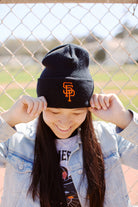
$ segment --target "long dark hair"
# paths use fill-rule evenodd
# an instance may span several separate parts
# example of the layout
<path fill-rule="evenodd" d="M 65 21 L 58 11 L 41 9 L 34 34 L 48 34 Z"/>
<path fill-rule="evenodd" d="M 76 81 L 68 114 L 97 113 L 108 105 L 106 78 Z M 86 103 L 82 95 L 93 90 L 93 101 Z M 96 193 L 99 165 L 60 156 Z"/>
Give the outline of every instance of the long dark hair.
<path fill-rule="evenodd" d="M 56 148 L 55 141 L 56 137 L 49 127 L 45 123 L 41 114 L 39 118 L 38 123 L 36 135 L 35 147 L 34 156 L 34 161 L 32 173 L 32 180 L 28 192 L 32 194 L 33 201 L 38 195 L 40 200 L 40 206 L 42 207 L 63 206 L 61 207 L 67 206 L 62 179 L 59 157 Z M 91 113 L 88 111 L 85 121 L 80 125 L 81 131 L 81 137 L 83 148 L 83 177 L 86 175 L 88 183 L 87 193 L 87 197 L 90 201 L 90 207 L 103 207 L 105 191 L 104 167 L 104 163 L 101 149 L 96 137 L 93 126 L 92 121 Z"/>

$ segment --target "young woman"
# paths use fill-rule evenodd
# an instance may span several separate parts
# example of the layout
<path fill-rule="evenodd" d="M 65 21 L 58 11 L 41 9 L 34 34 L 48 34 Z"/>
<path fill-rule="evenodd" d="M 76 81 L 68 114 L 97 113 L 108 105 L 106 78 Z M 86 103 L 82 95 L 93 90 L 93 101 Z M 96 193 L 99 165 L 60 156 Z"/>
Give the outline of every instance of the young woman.
<path fill-rule="evenodd" d="M 116 95 L 112 94 L 93 94 L 94 86 L 88 67 L 89 65 L 89 57 L 87 51 L 77 45 L 67 44 L 58 47 L 49 52 L 44 58 L 42 62 L 45 67 L 37 83 L 37 98 L 26 96 L 21 97 L 9 110 L 1 114 L 0 123 L 0 137 L 1 141 L 0 148 L 0 162 L 1 166 L 6 166 L 4 190 L 1 207 L 57 207 L 61 206 L 78 207 L 130 207 L 131 205 L 128 196 L 121 166 L 122 163 L 132 167 L 137 168 L 137 149 L 136 142 L 138 131 L 138 117 L 136 113 L 131 111 L 126 110 Z M 98 117 L 106 122 L 92 122 L 91 113 Z"/>

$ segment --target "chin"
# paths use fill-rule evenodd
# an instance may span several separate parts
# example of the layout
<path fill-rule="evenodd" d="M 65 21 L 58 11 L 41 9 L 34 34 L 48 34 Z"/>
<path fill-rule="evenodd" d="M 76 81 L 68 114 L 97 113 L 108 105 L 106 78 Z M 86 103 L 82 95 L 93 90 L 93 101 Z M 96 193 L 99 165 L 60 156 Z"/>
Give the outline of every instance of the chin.
<path fill-rule="evenodd" d="M 61 139 L 65 139 L 70 137 L 71 135 L 72 134 L 66 135 L 62 135 L 56 134 L 57 137 Z"/>

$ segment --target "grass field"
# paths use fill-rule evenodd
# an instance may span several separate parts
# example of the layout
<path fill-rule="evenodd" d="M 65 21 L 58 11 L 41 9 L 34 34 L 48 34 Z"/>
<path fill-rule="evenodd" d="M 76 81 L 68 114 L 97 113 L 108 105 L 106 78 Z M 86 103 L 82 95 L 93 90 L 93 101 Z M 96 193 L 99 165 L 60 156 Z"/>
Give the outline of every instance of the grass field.
<path fill-rule="evenodd" d="M 113 92 L 117 94 L 125 106 L 125 107 L 138 111 L 138 67 L 135 65 L 125 65 L 120 68 L 108 66 L 99 67 L 97 66 L 91 66 L 90 69 L 93 78 L 95 83 L 95 93 L 109 93 Z M 40 73 L 40 66 L 39 66 L 35 64 L 32 66 L 28 66 L 23 69 L 20 67 L 16 67 L 8 66 L 7 65 L 5 69 L 0 69 L 0 111 L 6 110 L 10 107 L 11 107 L 14 102 L 14 100 L 18 99 L 20 95 L 27 94 L 36 97 L 36 93 L 35 91 L 37 79 L 39 77 Z"/>

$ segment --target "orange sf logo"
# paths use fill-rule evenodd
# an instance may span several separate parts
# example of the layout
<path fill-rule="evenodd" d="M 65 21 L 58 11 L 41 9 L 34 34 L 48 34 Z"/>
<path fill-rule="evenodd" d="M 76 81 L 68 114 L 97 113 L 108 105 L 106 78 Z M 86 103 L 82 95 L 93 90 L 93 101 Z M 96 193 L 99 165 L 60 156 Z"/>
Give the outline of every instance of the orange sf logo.
<path fill-rule="evenodd" d="M 64 96 L 69 98 L 68 101 L 69 102 L 71 102 L 71 96 L 75 96 L 75 89 L 74 91 L 72 82 L 64 82 L 63 85 L 63 89 L 64 87 L 63 92 L 63 93 L 66 95 Z"/>

